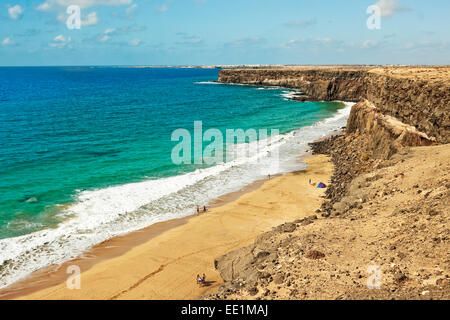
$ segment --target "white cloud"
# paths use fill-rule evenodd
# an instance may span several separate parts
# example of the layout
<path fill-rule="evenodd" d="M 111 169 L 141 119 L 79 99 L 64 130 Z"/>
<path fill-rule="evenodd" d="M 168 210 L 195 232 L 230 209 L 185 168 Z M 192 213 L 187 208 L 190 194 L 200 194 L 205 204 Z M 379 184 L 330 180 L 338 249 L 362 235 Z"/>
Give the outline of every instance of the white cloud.
<path fill-rule="evenodd" d="M 10 39 L 12 38 L 7 37 L 2 41 L 2 45 L 5 46 L 12 45 L 15 43 Z"/>
<path fill-rule="evenodd" d="M 141 44 L 141 40 L 139 39 L 132 39 L 129 43 L 130 46 L 139 46 Z"/>
<path fill-rule="evenodd" d="M 176 34 L 181 39 L 175 43 L 179 45 L 188 45 L 195 46 L 202 45 L 204 42 L 204 40 L 200 37 L 194 35 L 190 35 L 182 32 Z"/>
<path fill-rule="evenodd" d="M 425 52 L 426 51 L 442 51 L 447 52 L 450 48 L 450 42 L 448 41 L 439 41 L 429 40 L 425 40 L 423 41 L 413 42 L 409 42 L 402 45 L 401 48 L 410 51 L 416 50 Z"/>
<path fill-rule="evenodd" d="M 65 37 L 63 35 L 60 35 L 56 36 L 53 40 L 57 42 L 63 42 L 67 41 Z M 69 38 L 70 40 L 70 37 Z"/>
<path fill-rule="evenodd" d="M 70 6 L 75 5 L 80 7 L 80 9 L 85 9 L 93 7 L 106 6 L 115 6 L 130 5 L 134 7 L 133 0 L 47 0 L 35 8 L 36 10 L 46 12 L 56 12 L 57 16 L 57 20 L 62 23 L 66 23 L 67 17 L 66 9 Z M 96 12 L 94 11 L 88 14 L 84 19 L 82 18 L 81 25 L 84 26 L 94 25 L 98 23 L 99 20 Z"/>
<path fill-rule="evenodd" d="M 110 38 L 110 36 L 109 36 L 105 34 L 106 35 L 101 36 L 101 39 L 100 37 L 99 42 L 103 42 L 101 43 L 108 41 Z"/>
<path fill-rule="evenodd" d="M 105 30 L 104 33 L 105 34 L 110 34 L 114 32 L 115 32 L 115 28 L 109 28 Z"/>
<path fill-rule="evenodd" d="M 117 28 L 107 28 L 101 33 L 97 35 L 89 41 L 94 40 L 101 43 L 108 43 L 112 45 L 119 45 L 139 46 L 144 42 L 138 38 L 132 38 L 130 41 L 131 34 L 135 32 L 140 32 L 145 30 L 147 28 L 140 26 L 127 26 L 116 29 Z"/>
<path fill-rule="evenodd" d="M 398 4 L 398 0 L 380 0 L 374 5 L 379 7 L 381 11 L 381 16 L 384 17 L 389 17 L 395 14 L 396 13 L 409 10 L 408 8 L 401 6 Z"/>
<path fill-rule="evenodd" d="M 113 6 L 130 5 L 132 2 L 132 0 L 48 0 L 43 3 L 36 8 L 42 11 L 47 11 L 51 9 L 56 9 L 60 7 L 66 8 L 71 5 L 76 5 L 83 9 L 92 7 L 105 6 Z"/>
<path fill-rule="evenodd" d="M 138 6 L 137 4 L 133 3 L 130 7 L 126 8 L 125 12 L 128 17 L 133 16 Z"/>
<path fill-rule="evenodd" d="M 281 47 L 287 48 L 296 49 L 300 48 L 304 50 L 310 50 L 315 52 L 322 51 L 328 51 L 333 50 L 337 52 L 346 52 L 349 50 L 357 50 L 378 49 L 382 49 L 390 44 L 386 41 L 371 40 L 357 41 L 347 41 L 330 38 L 318 38 L 312 39 L 306 38 L 308 39 L 297 39 L 291 40 L 286 43 Z"/>
<path fill-rule="evenodd" d="M 23 14 L 23 10 L 24 11 L 20 5 L 16 5 L 11 7 L 10 8 L 9 6 L 8 11 L 10 18 L 15 20 L 21 18 L 19 17 Z"/>
<path fill-rule="evenodd" d="M 53 48 L 71 48 L 71 44 L 70 46 L 71 41 L 71 37 L 66 38 L 66 37 L 61 34 L 60 34 L 53 39 L 53 42 L 52 42 L 48 45 Z"/>
<path fill-rule="evenodd" d="M 93 40 L 102 43 L 107 43 L 110 45 L 114 45 L 127 46 L 125 45 L 134 46 L 138 46 L 142 44 L 142 40 L 138 38 L 134 38 L 130 40 L 126 40 L 123 36 L 129 35 L 130 32 L 141 31 L 145 29 L 144 27 L 132 26 L 130 27 L 122 27 L 118 29 L 114 28 L 108 28 L 104 30 L 104 32 L 96 36 Z"/>
<path fill-rule="evenodd" d="M 327 37 L 322 38 L 317 38 L 313 39 L 309 38 L 305 39 L 304 38 L 298 39 L 294 39 L 289 41 L 281 47 L 287 48 L 296 49 L 300 48 L 304 50 L 309 50 L 315 52 L 326 50 L 326 51 L 333 50 L 340 52 L 351 47 L 350 44 L 343 41 Z"/>
<path fill-rule="evenodd" d="M 49 3 L 45 2 L 43 3 L 36 8 L 39 11 L 47 11 L 51 8 L 50 7 Z"/>
<path fill-rule="evenodd" d="M 375 40 L 364 40 L 362 44 L 362 48 L 367 49 L 374 48 L 378 46 L 379 44 L 379 42 Z"/>
<path fill-rule="evenodd" d="M 98 18 L 96 13 L 95 11 L 88 14 L 85 20 L 82 19 L 81 21 L 81 25 L 84 26 L 94 25 L 98 23 Z"/>
<path fill-rule="evenodd" d="M 262 45 L 266 42 L 266 38 L 256 37 L 247 37 L 249 38 L 244 38 L 235 40 L 224 44 L 225 47 L 236 48 L 244 47 L 248 47 L 252 46 L 253 47 Z"/>
<path fill-rule="evenodd" d="M 116 29 L 114 28 L 109 28 L 105 30 L 103 34 L 99 37 L 98 41 L 103 43 L 107 41 L 111 38 L 111 34 L 112 36 L 116 31 Z"/>
<path fill-rule="evenodd" d="M 332 42 L 334 40 L 330 38 L 316 38 L 315 40 L 320 43 L 327 44 Z"/>
<path fill-rule="evenodd" d="M 81 21 L 81 25 L 84 26 L 88 26 L 97 24 L 99 21 L 97 14 L 94 10 L 86 15 L 83 15 L 82 13 Z M 57 16 L 57 20 L 64 24 L 66 24 L 68 15 L 64 12 L 60 12 Z"/>

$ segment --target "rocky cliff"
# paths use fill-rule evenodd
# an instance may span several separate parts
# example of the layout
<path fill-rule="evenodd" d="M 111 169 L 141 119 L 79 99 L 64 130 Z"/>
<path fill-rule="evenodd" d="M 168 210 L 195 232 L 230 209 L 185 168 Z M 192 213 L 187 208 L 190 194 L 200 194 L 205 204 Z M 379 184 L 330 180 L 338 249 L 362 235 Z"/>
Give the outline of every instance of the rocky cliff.
<path fill-rule="evenodd" d="M 252 245 L 231 252 L 215 260 L 215 265 L 226 282 L 216 293 L 205 297 L 207 299 L 288 299 L 292 300 L 323 299 L 450 299 L 450 253 L 448 249 L 450 238 L 449 226 L 450 220 L 449 206 L 450 192 L 450 144 L 425 147 L 418 147 L 396 154 L 389 160 L 382 160 L 380 166 L 352 180 L 349 185 L 349 192 L 335 206 L 335 215 L 327 219 L 313 214 L 309 217 L 284 224 L 258 237 Z M 379 288 L 371 281 L 377 269 L 379 273 Z"/>
<path fill-rule="evenodd" d="M 357 102 L 366 99 L 384 114 L 392 116 L 404 123 L 414 127 L 441 143 L 450 143 L 450 85 L 447 81 L 450 67 L 420 68 L 370 68 L 366 67 L 354 68 L 333 68 L 269 69 L 254 69 L 220 70 L 219 75 L 219 82 L 257 85 L 280 86 L 299 89 L 308 96 L 307 100 L 319 100 L 328 101 L 333 100 L 352 101 Z"/>
<path fill-rule="evenodd" d="M 436 145 L 436 140 L 412 126 L 408 125 L 389 115 L 385 115 L 368 100 L 363 100 L 352 107 L 345 132 L 311 144 L 314 152 L 330 155 L 335 166 L 330 185 L 325 192 L 329 201 L 325 201 L 322 205 L 323 216 L 336 215 L 341 214 L 343 203 L 337 209 L 335 203 L 339 202 L 347 193 L 350 182 L 359 175 L 366 173 L 382 165 L 383 161 L 388 160 L 394 155 L 404 151 L 411 147 Z"/>
<path fill-rule="evenodd" d="M 364 94 L 363 77 L 364 79 L 364 69 L 360 70 L 333 70 L 323 69 L 289 70 L 253 70 L 244 69 L 240 70 L 221 70 L 219 73 L 219 82 L 228 83 L 237 83 L 253 85 L 258 85 L 279 86 L 291 88 L 298 88 L 307 95 L 310 100 L 319 100 L 328 101 L 332 100 L 359 101 Z"/>
<path fill-rule="evenodd" d="M 215 260 L 215 265 L 225 281 L 216 294 L 204 298 L 211 299 L 450 299 L 450 255 L 448 248 L 450 237 L 449 223 L 450 219 L 450 144 L 450 106 L 450 67 L 431 68 L 334 68 L 262 70 L 221 70 L 219 77 L 220 82 L 283 86 L 299 89 L 307 95 L 309 100 L 335 100 L 358 101 L 352 109 L 344 132 L 311 144 L 313 153 L 328 154 L 335 166 L 323 205 L 308 218 L 286 223 L 258 237 L 252 245 L 232 252 Z M 383 271 L 383 286 L 378 290 L 368 289 L 367 280 L 370 266 Z"/>

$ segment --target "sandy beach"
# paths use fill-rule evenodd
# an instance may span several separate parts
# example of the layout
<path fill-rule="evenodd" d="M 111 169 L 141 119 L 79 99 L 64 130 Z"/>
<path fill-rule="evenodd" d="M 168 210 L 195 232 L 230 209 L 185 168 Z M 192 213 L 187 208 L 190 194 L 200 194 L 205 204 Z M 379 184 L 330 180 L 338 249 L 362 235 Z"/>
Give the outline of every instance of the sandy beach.
<path fill-rule="evenodd" d="M 223 281 L 214 267 L 214 259 L 232 250 L 249 244 L 260 234 L 284 222 L 311 215 L 321 204 L 323 191 L 310 185 L 307 180 L 328 182 L 332 172 L 332 164 L 326 156 L 318 155 L 304 160 L 308 165 L 306 170 L 287 174 L 264 182 L 259 188 L 243 194 L 222 206 L 213 208 L 206 213 L 177 221 L 176 224 L 162 224 L 148 228 L 147 232 L 153 233 L 150 239 L 141 243 L 136 242 L 136 233 L 121 238 L 113 244 L 127 249 L 112 255 L 111 250 L 108 257 L 102 256 L 102 247 L 106 250 L 111 243 L 101 246 L 85 256 L 97 262 L 90 266 L 83 258 L 64 264 L 56 273 L 51 271 L 41 274 L 35 286 L 16 291 L 8 297 L 3 291 L 3 298 L 37 299 L 195 299 L 203 294 L 213 292 Z M 64 272 L 68 266 L 76 264 L 81 267 L 81 289 L 67 289 Z M 195 283 L 196 275 L 206 273 L 210 286 L 200 287 Z M 55 281 L 60 282 L 55 285 L 45 285 Z M 130 241 L 136 245 L 130 245 Z"/>

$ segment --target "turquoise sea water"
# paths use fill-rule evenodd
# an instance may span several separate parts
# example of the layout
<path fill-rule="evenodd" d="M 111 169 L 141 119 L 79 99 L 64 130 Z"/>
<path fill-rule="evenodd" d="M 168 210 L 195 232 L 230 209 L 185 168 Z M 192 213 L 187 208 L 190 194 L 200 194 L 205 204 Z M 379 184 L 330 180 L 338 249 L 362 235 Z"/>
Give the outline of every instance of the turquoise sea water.
<path fill-rule="evenodd" d="M 280 171 L 289 170 L 288 162 L 306 150 L 306 143 L 327 134 L 345 124 L 347 109 L 343 103 L 333 102 L 324 103 L 296 102 L 288 99 L 290 91 L 282 88 L 268 88 L 217 84 L 210 82 L 217 80 L 218 70 L 84 67 L 53 67 L 49 68 L 0 68 L 0 267 L 0 288 L 43 266 L 73 258 L 91 246 L 113 236 L 135 230 L 155 222 L 188 214 L 196 204 L 204 204 L 216 197 L 239 188 L 263 176 L 267 163 L 257 170 L 244 161 L 236 162 L 229 166 L 183 165 L 179 166 L 172 163 L 171 152 L 176 143 L 170 140 L 172 132 L 177 128 L 193 129 L 194 121 L 203 121 L 203 130 L 216 128 L 223 132 L 227 129 L 278 129 L 281 135 L 292 133 L 288 138 L 279 141 L 286 148 L 280 153 L 285 165 Z M 292 136 L 295 129 L 298 135 Z"/>

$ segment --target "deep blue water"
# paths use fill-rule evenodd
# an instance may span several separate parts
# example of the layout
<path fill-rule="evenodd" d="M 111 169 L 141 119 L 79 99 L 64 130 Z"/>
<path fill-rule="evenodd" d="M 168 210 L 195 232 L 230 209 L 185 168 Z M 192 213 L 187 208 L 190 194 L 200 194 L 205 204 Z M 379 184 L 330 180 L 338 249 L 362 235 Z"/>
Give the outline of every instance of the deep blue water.
<path fill-rule="evenodd" d="M 203 129 L 216 128 L 223 132 L 227 129 L 278 129 L 281 135 L 297 130 L 299 134 L 289 140 L 282 154 L 283 159 L 294 158 L 303 152 L 307 143 L 339 127 L 345 121 L 344 104 L 335 102 L 321 103 L 294 102 L 286 98 L 287 89 L 215 84 L 210 82 L 217 80 L 219 70 L 197 69 L 171 69 L 100 67 L 41 67 L 37 68 L 0 68 L 0 267 L 5 260 L 13 263 L 6 268 L 0 268 L 0 287 L 12 282 L 41 267 L 73 258 L 91 246 L 113 236 L 141 228 L 153 223 L 188 214 L 196 204 L 204 204 L 222 194 L 236 190 L 268 173 L 269 160 L 258 168 L 245 162 L 232 162 L 229 166 L 175 165 L 170 157 L 172 149 L 177 143 L 170 140 L 174 129 L 184 128 L 192 132 L 194 121 L 203 121 Z"/>
<path fill-rule="evenodd" d="M 171 163 L 170 151 L 174 144 L 170 140 L 171 132 L 178 128 L 192 129 L 194 120 L 203 120 L 203 128 L 279 128 L 282 134 L 298 127 L 311 124 L 330 115 L 337 110 L 336 104 L 310 104 L 286 101 L 280 96 L 281 90 L 257 90 L 253 87 L 199 84 L 195 82 L 212 81 L 217 79 L 218 70 L 127 68 L 54 67 L 48 68 L 0 68 L 0 238 L 23 234 L 56 222 L 54 205 L 69 203 L 79 191 L 138 181 L 149 178 L 165 177 L 196 169 L 191 166 L 176 166 Z"/>

